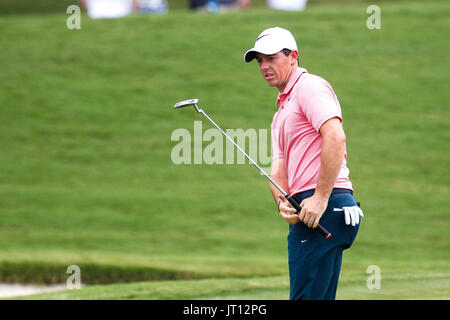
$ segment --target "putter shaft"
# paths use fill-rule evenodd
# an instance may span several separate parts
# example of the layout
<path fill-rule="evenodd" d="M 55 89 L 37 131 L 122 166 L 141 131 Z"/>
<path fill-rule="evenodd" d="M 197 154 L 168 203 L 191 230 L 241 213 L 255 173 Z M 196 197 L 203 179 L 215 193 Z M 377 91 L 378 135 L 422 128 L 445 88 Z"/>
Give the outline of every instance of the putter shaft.
<path fill-rule="evenodd" d="M 181 107 L 190 106 L 190 105 L 194 106 L 197 112 L 203 114 L 223 135 L 252 163 L 283 195 L 299 213 L 302 209 L 295 199 L 292 197 L 279 185 L 253 160 L 224 130 L 203 110 L 198 107 L 198 99 L 193 99 L 187 100 L 177 103 L 174 107 L 176 109 Z M 319 224 L 315 229 L 322 234 L 325 239 L 329 239 L 331 237 L 331 233 L 329 232 Z"/>

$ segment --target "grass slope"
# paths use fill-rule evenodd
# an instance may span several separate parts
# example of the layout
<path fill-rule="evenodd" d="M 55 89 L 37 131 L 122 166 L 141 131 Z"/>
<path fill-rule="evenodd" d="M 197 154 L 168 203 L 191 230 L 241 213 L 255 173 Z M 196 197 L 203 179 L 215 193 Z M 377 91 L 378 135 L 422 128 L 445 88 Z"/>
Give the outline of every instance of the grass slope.
<path fill-rule="evenodd" d="M 375 264 L 399 282 L 390 293 L 383 288 L 377 297 L 394 298 L 413 297 L 414 289 L 430 286 L 427 294 L 435 289 L 441 298 L 448 298 L 448 292 L 441 287 L 449 277 L 448 209 L 449 205 L 449 112 L 448 13 L 449 5 L 440 1 L 431 3 L 382 4 L 382 30 L 369 31 L 366 27 L 366 5 L 315 7 L 301 13 L 258 10 L 211 16 L 180 11 L 164 16 L 136 16 L 115 20 L 90 20 L 83 15 L 81 30 L 66 30 L 64 14 L 40 16 L 1 16 L 0 59 L 2 63 L 0 95 L 0 167 L 0 277 L 2 281 L 63 282 L 67 279 L 66 268 L 73 263 L 81 266 L 83 283 L 95 283 L 192 278 L 229 277 L 231 286 L 247 288 L 247 277 L 272 277 L 273 283 L 287 272 L 286 226 L 277 215 L 265 180 L 248 165 L 174 165 L 169 157 L 175 143 L 169 139 L 176 128 L 186 128 L 193 133 L 193 120 L 203 120 L 192 112 L 173 112 L 171 106 L 179 100 L 197 96 L 210 115 L 226 128 L 267 129 L 271 120 L 276 91 L 267 87 L 254 64 L 244 65 L 242 56 L 260 30 L 275 24 L 290 29 L 298 39 L 301 65 L 330 81 L 339 97 L 343 111 L 351 178 L 365 213 L 356 244 L 344 256 L 342 298 L 364 298 L 369 296 L 355 287 L 365 287 L 366 266 Z M 275 295 L 285 297 L 286 283 L 284 279 L 275 289 Z M 163 283 L 146 284 L 146 298 Z M 356 285 L 348 276 L 363 273 Z M 215 280 L 218 286 L 227 286 L 228 281 Z M 183 286 L 177 282 L 167 282 L 169 286 Z M 86 287 L 87 293 L 102 289 Z M 193 289 L 204 282 L 191 282 Z M 172 297 L 197 295 L 181 293 Z M 212 126 L 203 121 L 204 130 Z M 221 294 L 208 292 L 209 298 Z M 266 296 L 262 283 L 261 296 Z"/>

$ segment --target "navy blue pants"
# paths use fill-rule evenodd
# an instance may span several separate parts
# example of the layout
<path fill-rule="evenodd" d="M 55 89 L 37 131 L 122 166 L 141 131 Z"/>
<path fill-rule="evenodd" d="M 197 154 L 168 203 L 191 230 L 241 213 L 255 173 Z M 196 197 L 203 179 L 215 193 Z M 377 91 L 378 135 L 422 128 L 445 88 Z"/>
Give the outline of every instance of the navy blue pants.
<path fill-rule="evenodd" d="M 344 215 L 344 211 L 334 211 L 333 208 L 341 208 L 347 206 L 354 206 L 358 205 L 354 198 L 351 190 L 335 188 L 332 192 L 329 199 L 327 208 L 320 220 L 320 224 L 329 231 L 333 236 L 329 239 L 324 239 L 319 232 L 313 229 L 309 228 L 302 222 L 289 226 L 288 245 L 290 288 L 290 299 L 293 300 L 331 300 L 335 299 L 342 259 L 342 255 L 343 251 L 351 246 L 358 232 L 359 225 L 354 226 L 345 224 Z M 310 197 L 314 194 L 314 190 L 309 190 L 295 195 L 296 200 L 300 203 L 306 198 Z"/>

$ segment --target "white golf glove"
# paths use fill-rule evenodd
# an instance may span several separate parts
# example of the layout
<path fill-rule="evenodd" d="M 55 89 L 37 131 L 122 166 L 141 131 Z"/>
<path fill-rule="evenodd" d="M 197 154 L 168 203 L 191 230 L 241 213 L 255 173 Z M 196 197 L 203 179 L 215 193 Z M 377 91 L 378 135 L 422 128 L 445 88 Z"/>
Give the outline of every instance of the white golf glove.
<path fill-rule="evenodd" d="M 360 218 L 364 216 L 362 210 L 357 206 L 353 206 L 351 207 L 343 207 L 342 209 L 338 208 L 335 208 L 334 211 L 344 211 L 345 224 L 349 225 L 351 223 L 352 226 L 359 224 Z"/>

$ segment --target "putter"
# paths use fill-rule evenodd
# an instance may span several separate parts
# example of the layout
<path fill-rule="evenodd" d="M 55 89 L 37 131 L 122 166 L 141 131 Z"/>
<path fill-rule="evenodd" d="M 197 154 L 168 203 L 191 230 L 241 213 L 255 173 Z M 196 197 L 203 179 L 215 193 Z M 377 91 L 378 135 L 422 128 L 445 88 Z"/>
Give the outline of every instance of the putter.
<path fill-rule="evenodd" d="M 239 145 L 225 132 L 209 117 L 208 114 L 198 107 L 198 99 L 191 99 L 187 100 L 181 101 L 174 105 L 174 109 L 177 109 L 185 107 L 193 106 L 197 112 L 203 114 L 223 135 L 242 153 L 243 153 L 248 160 L 274 185 L 297 211 L 298 214 L 302 209 L 296 200 L 284 191 L 284 189 L 280 186 L 259 166 Z M 331 233 L 327 231 L 324 227 L 319 224 L 315 229 L 316 230 L 321 233 L 321 234 L 325 239 L 329 239 L 332 235 Z"/>

